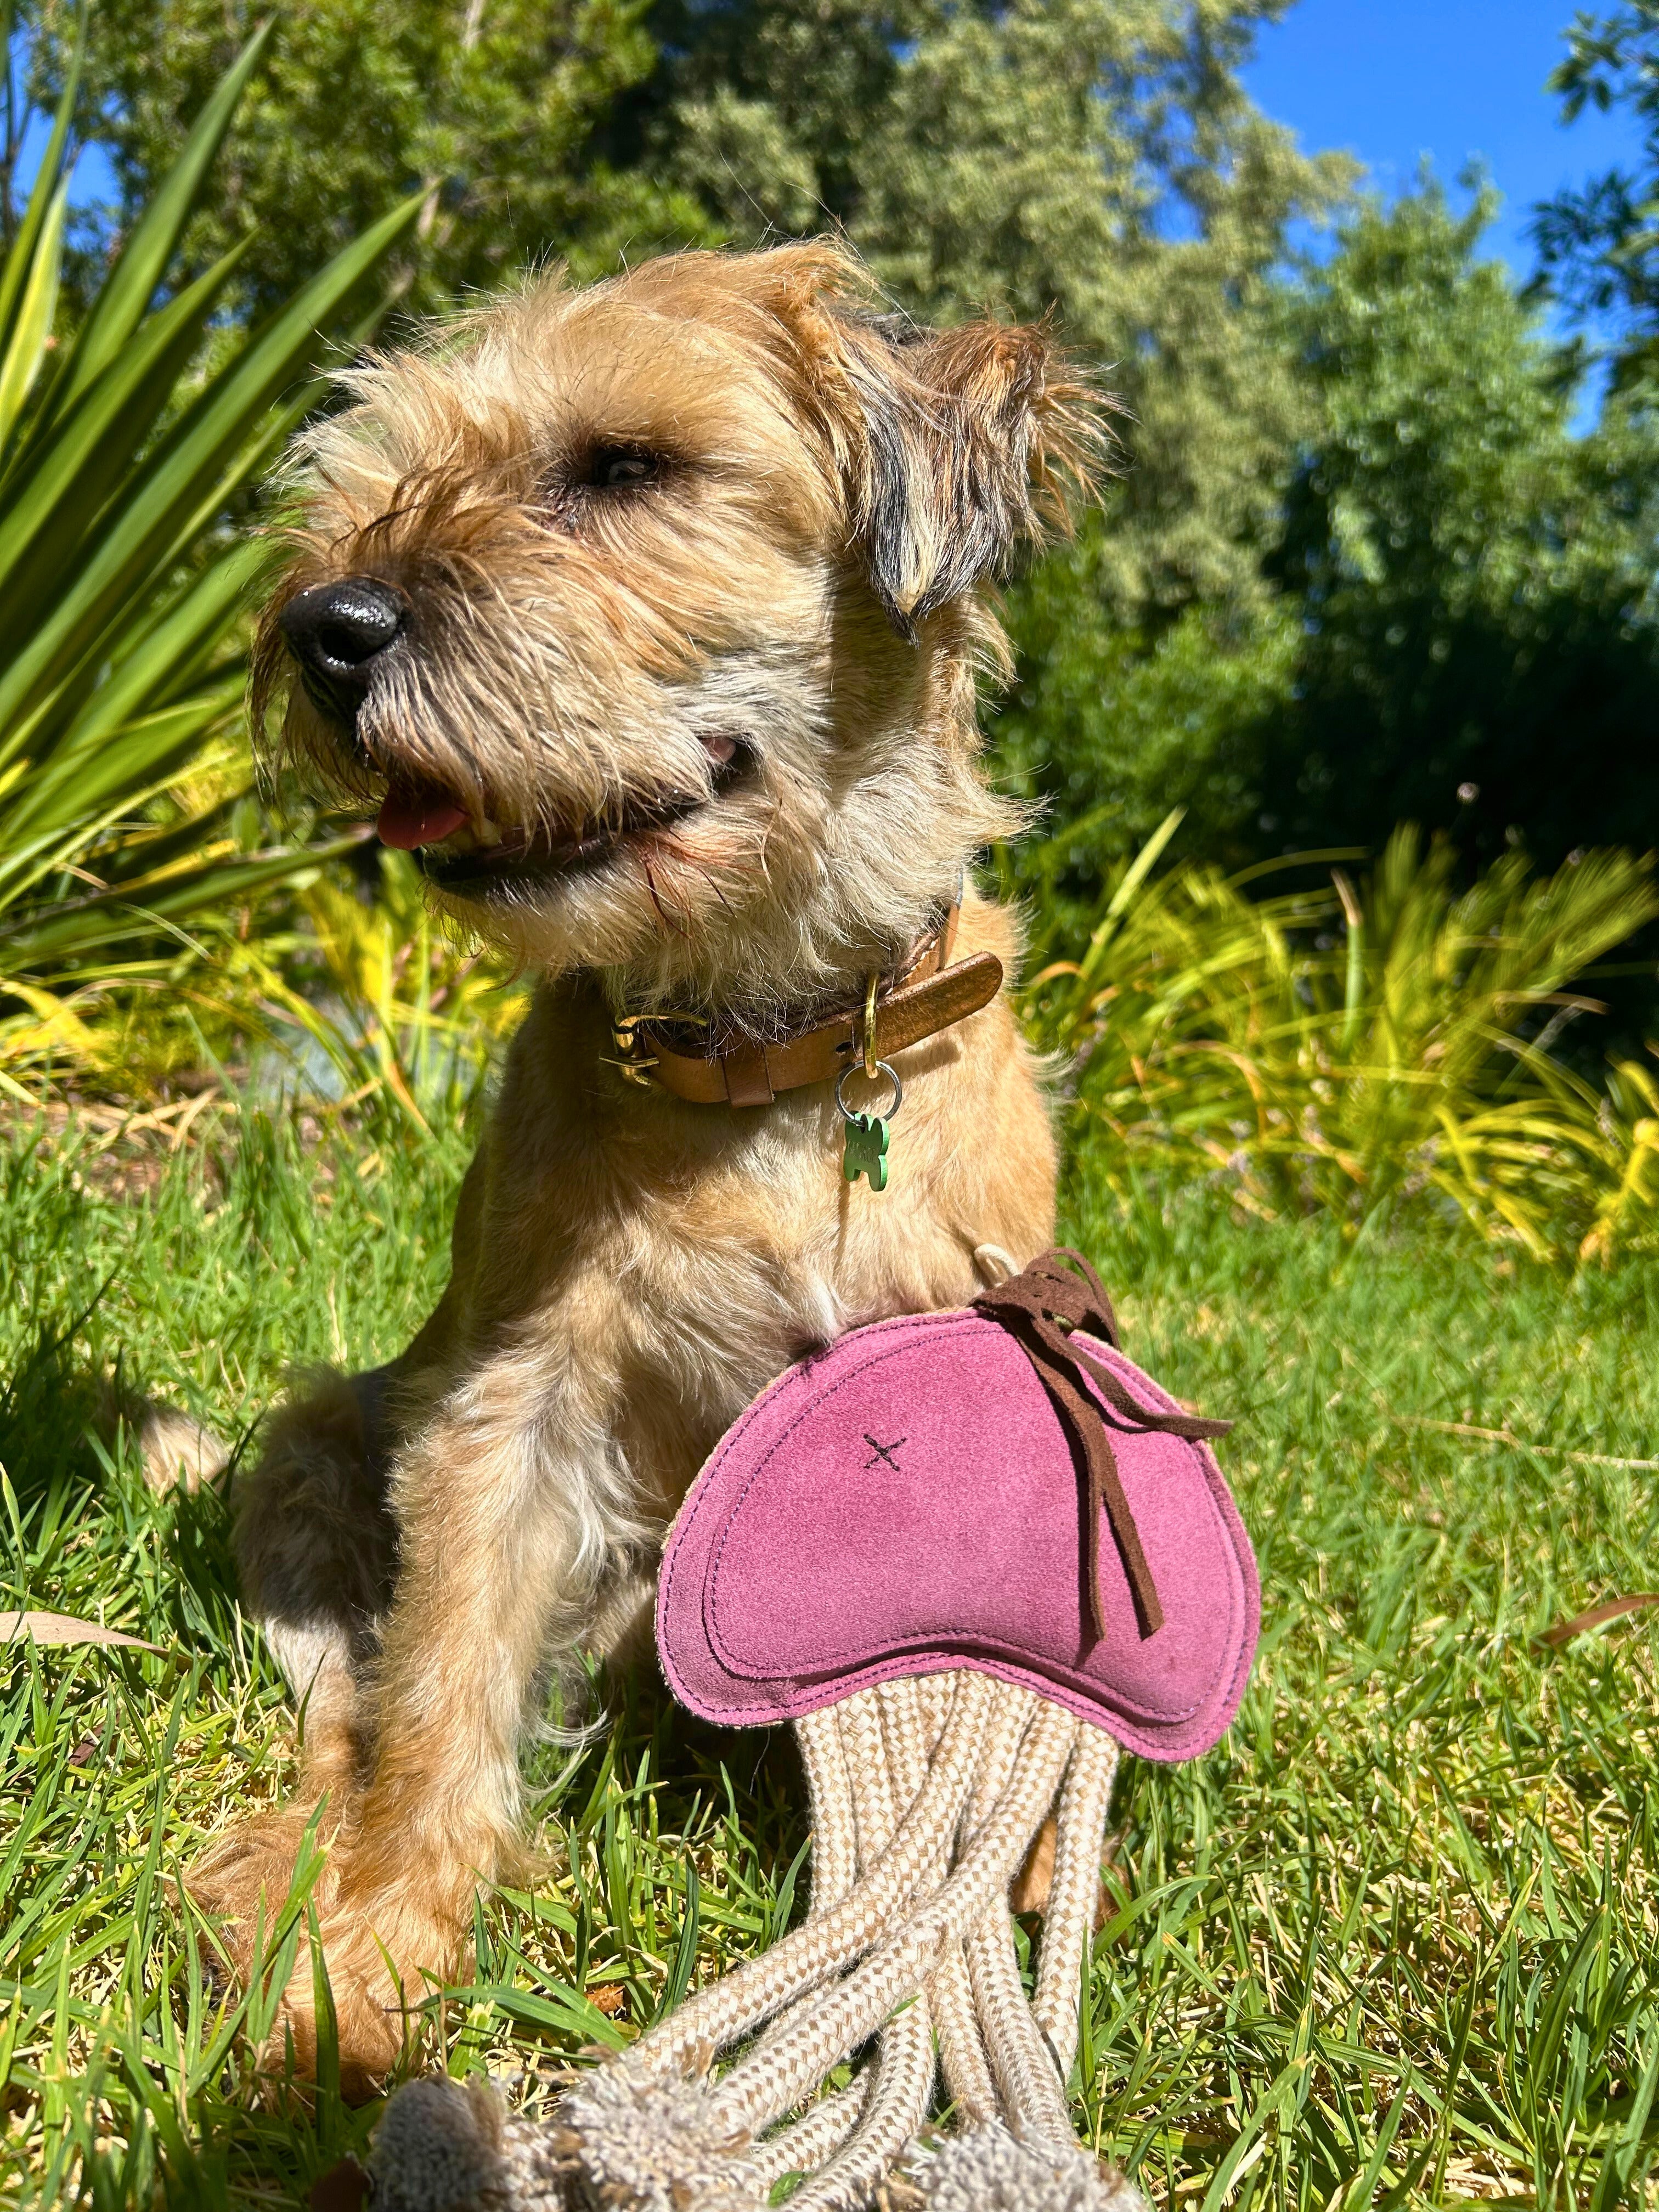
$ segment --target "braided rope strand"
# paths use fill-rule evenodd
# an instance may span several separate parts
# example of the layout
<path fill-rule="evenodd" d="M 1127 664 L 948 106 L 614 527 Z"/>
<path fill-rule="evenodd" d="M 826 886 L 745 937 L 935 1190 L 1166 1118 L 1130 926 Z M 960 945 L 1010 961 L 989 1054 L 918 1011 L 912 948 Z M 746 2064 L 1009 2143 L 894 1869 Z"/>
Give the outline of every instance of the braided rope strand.
<path fill-rule="evenodd" d="M 1044 1923 L 1032 2011 L 1053 2048 L 1057 2063 L 1067 2077 L 1076 2054 L 1084 1962 L 1090 1945 L 1100 1885 L 1104 1833 L 1120 1755 L 1116 1743 L 1097 1727 L 1083 1726 L 1062 1790 L 1058 1813 L 1054 1864 Z"/>
<path fill-rule="evenodd" d="M 674 2014 L 643 2035 L 629 2054 L 630 2062 L 659 2076 L 680 2070 L 699 2049 L 718 2050 L 845 1968 L 884 1933 L 894 1911 L 908 1905 L 924 1869 L 938 1865 L 959 1817 L 962 1801 L 975 1763 L 994 1686 L 990 1678 L 971 1672 L 965 1675 L 924 1791 L 893 1846 L 843 1899 L 820 1917 L 811 1917 L 762 1956 L 694 1995 Z"/>
<path fill-rule="evenodd" d="M 799 2119 L 750 2147 L 745 2160 L 768 2190 L 787 2173 L 812 2173 L 836 2151 L 857 2126 L 873 2083 L 873 2075 L 866 2070 L 844 2088 L 820 2099 Z"/>
<path fill-rule="evenodd" d="M 836 1710 L 832 1707 L 803 1717 L 795 1726 L 808 1785 L 812 1838 L 810 1911 L 816 1917 L 846 1897 L 856 1877 L 855 1829 L 850 1789 Z"/>
<path fill-rule="evenodd" d="M 873 2069 L 873 2084 L 863 2117 L 842 2148 L 788 2200 L 800 2212 L 855 2212 L 870 2203 L 873 2191 L 925 2124 L 936 2065 L 932 2027 L 925 1998 L 919 1996 L 883 2029 L 879 2057 Z"/>
<path fill-rule="evenodd" d="M 969 1935 L 965 1948 L 976 2014 L 981 2024 L 992 2069 L 1002 2096 L 1005 2117 L 1017 2134 L 1070 2143 L 1073 2131 L 1064 2087 L 1053 2057 L 1025 1999 L 1007 1913 L 986 1914 Z"/>

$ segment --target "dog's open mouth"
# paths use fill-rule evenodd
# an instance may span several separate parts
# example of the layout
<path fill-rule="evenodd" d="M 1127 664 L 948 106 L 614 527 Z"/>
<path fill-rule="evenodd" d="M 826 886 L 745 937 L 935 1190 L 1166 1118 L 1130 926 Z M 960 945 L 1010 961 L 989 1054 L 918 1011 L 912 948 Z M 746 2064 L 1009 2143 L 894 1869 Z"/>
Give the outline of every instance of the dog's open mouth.
<path fill-rule="evenodd" d="M 752 755 L 742 740 L 726 739 L 708 745 L 713 768 L 712 789 L 671 789 L 650 798 L 630 800 L 605 817 L 535 828 L 475 819 L 450 793 L 427 784 L 392 783 L 375 823 L 382 843 L 416 853 L 421 869 L 439 890 L 487 894 L 533 880 L 566 876 L 601 864 L 630 841 L 668 829 L 722 795 L 744 775 Z"/>

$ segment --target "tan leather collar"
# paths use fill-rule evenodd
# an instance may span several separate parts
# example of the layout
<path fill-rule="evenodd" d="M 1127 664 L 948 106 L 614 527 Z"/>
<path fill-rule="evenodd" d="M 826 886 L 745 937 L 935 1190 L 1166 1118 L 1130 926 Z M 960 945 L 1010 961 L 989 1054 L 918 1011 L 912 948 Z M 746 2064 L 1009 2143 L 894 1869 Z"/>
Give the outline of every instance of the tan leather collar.
<path fill-rule="evenodd" d="M 863 1048 L 864 1000 L 804 1030 L 769 1042 L 739 1034 L 700 1045 L 692 1041 L 692 1025 L 670 1018 L 624 1017 L 614 1024 L 614 1036 L 624 1075 L 642 1086 L 659 1085 L 686 1102 L 744 1107 L 769 1105 L 778 1092 L 836 1079 Z M 988 951 L 949 965 L 959 911 L 959 897 L 901 968 L 878 987 L 874 1011 L 874 1057 L 886 1059 L 977 1012 L 994 999 L 1004 981 L 1001 963 Z"/>

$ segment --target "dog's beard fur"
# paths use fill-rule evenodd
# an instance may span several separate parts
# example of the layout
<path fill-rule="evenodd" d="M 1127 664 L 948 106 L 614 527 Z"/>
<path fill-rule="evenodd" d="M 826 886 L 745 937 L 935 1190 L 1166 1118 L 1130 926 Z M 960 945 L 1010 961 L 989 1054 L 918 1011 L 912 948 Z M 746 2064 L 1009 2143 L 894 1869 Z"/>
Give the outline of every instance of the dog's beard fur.
<path fill-rule="evenodd" d="M 830 299 L 858 280 L 848 258 L 822 247 L 749 257 L 686 256 L 580 294 L 550 283 L 481 312 L 434 347 L 373 362 L 349 377 L 357 404 L 312 434 L 299 454 L 289 568 L 256 653 L 255 725 L 292 671 L 276 618 L 308 586 L 365 574 L 397 587 L 413 610 L 410 637 L 378 663 L 352 732 L 292 684 L 281 742 L 339 798 L 377 803 L 389 786 L 453 800 L 478 839 L 507 829 L 552 842 L 631 823 L 605 853 L 557 872 L 501 873 L 483 888 L 434 886 L 442 909 L 543 972 L 596 968 L 631 1005 L 728 1014 L 760 1030 L 903 951 L 929 910 L 949 899 L 965 855 L 1015 828 L 1018 817 L 976 775 L 975 678 L 1006 652 L 936 508 L 959 475 L 958 531 L 988 562 L 999 543 L 1036 533 L 1043 476 L 1085 455 L 1081 389 L 1017 362 L 1024 394 L 1000 392 L 1012 460 L 975 408 L 933 391 L 910 378 L 904 356 Z M 652 455 L 660 476 L 618 493 L 581 480 L 595 450 Z"/>

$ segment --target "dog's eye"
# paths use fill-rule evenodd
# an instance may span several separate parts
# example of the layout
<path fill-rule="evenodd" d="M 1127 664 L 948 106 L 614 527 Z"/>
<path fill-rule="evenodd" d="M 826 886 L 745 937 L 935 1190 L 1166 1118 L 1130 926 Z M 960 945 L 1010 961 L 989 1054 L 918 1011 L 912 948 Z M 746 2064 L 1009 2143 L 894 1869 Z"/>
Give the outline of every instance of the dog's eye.
<path fill-rule="evenodd" d="M 610 510 L 619 517 L 629 495 L 641 492 L 666 475 L 669 465 L 661 454 L 639 444 L 593 444 L 556 465 L 544 480 L 535 504 L 543 520 L 554 529 L 580 532 L 586 518 L 596 519 L 605 512 L 608 502 L 601 495 L 610 495 L 617 503 Z"/>
<path fill-rule="evenodd" d="M 629 489 L 653 480 L 662 471 L 659 457 L 636 448 L 601 447 L 593 453 L 586 474 L 586 482 L 595 489 Z"/>

